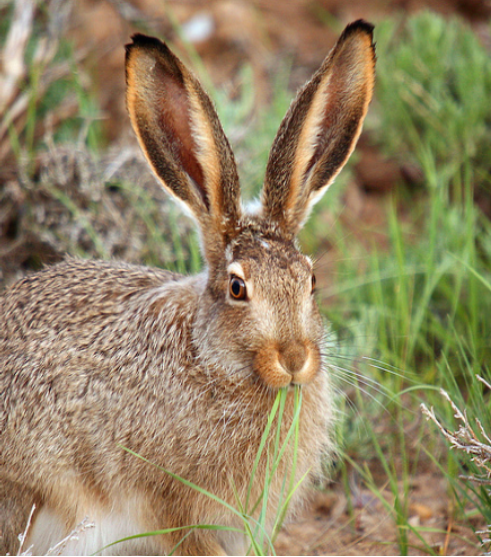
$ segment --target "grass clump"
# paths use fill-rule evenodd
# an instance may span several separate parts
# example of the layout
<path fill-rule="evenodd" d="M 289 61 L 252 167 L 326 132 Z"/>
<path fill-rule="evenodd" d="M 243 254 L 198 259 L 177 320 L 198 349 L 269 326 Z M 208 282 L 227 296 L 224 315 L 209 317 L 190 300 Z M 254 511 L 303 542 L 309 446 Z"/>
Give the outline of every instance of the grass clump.
<path fill-rule="evenodd" d="M 388 20 L 376 27 L 379 60 L 377 97 L 382 108 L 379 112 L 380 124 L 377 135 L 386 152 L 402 160 L 413 161 L 423 167 L 425 187 L 441 190 L 440 180 L 451 182 L 453 194 L 465 199 L 467 175 L 471 172 L 474 189 L 483 188 L 490 193 L 491 127 L 491 105 L 489 101 L 491 86 L 491 60 L 489 53 L 469 26 L 458 18 L 444 18 L 430 11 L 411 16 L 404 24 L 397 20 Z M 433 166 L 433 175 L 429 171 L 428 164 Z"/>
<path fill-rule="evenodd" d="M 371 109 L 370 130 L 384 152 L 402 163 L 418 165 L 424 189 L 397 191 L 386 205 L 387 224 L 384 244 L 368 247 L 350 236 L 339 222 L 330 232 L 330 240 L 339 250 L 334 283 L 324 294 L 327 300 L 326 313 L 357 365 L 353 370 L 342 360 L 334 367 L 354 385 L 353 408 L 346 406 L 347 425 L 342 432 L 347 465 L 357 470 L 367 485 L 390 509 L 396 526 L 400 553 L 406 555 L 412 545 L 434 553 L 421 536 L 424 528 L 417 529 L 409 522 L 410 480 L 422 461 L 444 459 L 438 466 L 452 487 L 456 485 L 454 514 L 465 521 L 469 504 L 477 508 L 482 520 L 490 521 L 489 488 L 475 488 L 459 479 L 459 472 L 469 465 L 469 455 L 446 455 L 437 439 L 432 441 L 432 450 L 427 453 L 420 448 L 430 441 L 417 404 L 423 400 L 433 406 L 435 414 L 449 426 L 453 420 L 446 400 L 438 392 L 444 387 L 460 409 L 469 408 L 469 415 L 483 424 L 483 432 L 490 434 L 488 389 L 474 377 L 480 373 L 489 383 L 491 293 L 489 287 L 491 279 L 490 223 L 479 202 L 488 195 L 491 127 L 491 59 L 470 28 L 457 19 L 446 19 L 427 11 L 410 17 L 403 23 L 392 18 L 376 27 L 378 70 L 376 102 Z M 375 461 L 385 474 L 391 495 L 390 503 L 375 482 L 372 469 L 362 464 Z M 376 433 L 385 413 L 387 436 Z M 353 432 L 352 423 L 359 412 L 360 429 Z"/>

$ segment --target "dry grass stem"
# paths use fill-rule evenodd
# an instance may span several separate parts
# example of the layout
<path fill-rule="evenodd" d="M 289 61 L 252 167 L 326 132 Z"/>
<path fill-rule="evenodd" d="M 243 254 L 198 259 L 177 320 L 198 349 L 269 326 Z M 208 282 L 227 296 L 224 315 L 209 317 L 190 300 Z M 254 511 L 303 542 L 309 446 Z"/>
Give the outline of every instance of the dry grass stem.
<path fill-rule="evenodd" d="M 28 43 L 33 40 L 34 34 L 33 22 L 41 6 L 36 0 L 15 0 L 15 4 L 12 19 L 4 46 L 0 53 L 2 64 L 0 68 L 0 146 L 0 161 L 6 159 L 12 151 L 9 134 L 9 130 L 13 127 L 18 137 L 26 125 L 29 109 L 34 95 L 36 99 L 42 98 L 54 82 L 70 74 L 72 66 L 69 62 L 63 62 L 53 65 L 54 59 L 59 48 L 61 38 L 65 35 L 73 2 L 64 0 L 50 0 L 44 10 L 48 17 L 43 36 L 35 37 L 36 45 L 31 62 L 27 57 Z M 77 64 L 85 56 L 87 52 L 80 52 L 75 55 Z M 32 72 L 34 68 L 39 73 L 34 84 Z"/>
<path fill-rule="evenodd" d="M 85 517 L 65 538 L 49 549 L 46 555 L 51 556 L 61 555 L 61 554 L 70 541 L 78 540 L 79 535 L 86 530 L 95 526 L 94 522 L 89 522 L 88 517 Z M 32 546 L 24 549 L 24 544 L 31 526 L 34 513 L 36 509 L 36 505 L 33 505 L 30 512 L 25 528 L 22 534 L 18 534 L 20 545 L 16 555 L 22 557 L 31 556 Z"/>
<path fill-rule="evenodd" d="M 31 35 L 35 4 L 35 0 L 16 0 L 15 6 L 12 20 L 2 54 L 2 70 L 0 76 L 0 113 L 4 113 L 7 107 L 15 96 L 18 89 L 18 85 L 26 76 L 26 68 L 24 58 L 27 44 Z"/>
<path fill-rule="evenodd" d="M 23 551 L 23 547 L 31 524 L 33 515 L 37 505 L 33 505 L 30 512 L 27 522 L 26 526 L 23 533 L 19 535 L 19 540 L 20 544 L 18 549 L 17 556 L 30 555 L 30 547 Z"/>
<path fill-rule="evenodd" d="M 487 484 L 491 485 L 491 440 L 486 432 L 480 420 L 475 417 L 475 423 L 477 427 L 471 424 L 464 409 L 463 413 L 452 400 L 447 392 L 442 389 L 440 391 L 442 395 L 450 404 L 454 412 L 454 416 L 461 424 L 457 430 L 453 433 L 446 429 L 436 417 L 433 408 L 429 409 L 425 404 L 421 404 L 421 409 L 423 413 L 429 420 L 433 421 L 453 448 L 461 450 L 468 454 L 472 455 L 472 461 L 481 469 L 485 472 L 485 477 L 477 478 L 473 476 L 465 478 L 483 484 Z M 490 388 L 489 384 L 477 375 L 477 379 Z M 477 433 L 479 430 L 480 436 Z"/>
<path fill-rule="evenodd" d="M 430 410 L 425 404 L 421 404 L 421 409 L 423 413 L 429 420 L 433 421 L 450 444 L 452 448 L 456 448 L 472 456 L 471 458 L 478 468 L 484 472 L 483 476 L 467 475 L 461 475 L 460 479 L 485 486 L 491 486 L 491 439 L 484 429 L 481 421 L 477 418 L 474 419 L 475 425 L 473 426 L 468 419 L 466 411 L 461 411 L 450 397 L 447 392 L 442 389 L 440 391 L 442 395 L 450 404 L 454 412 L 454 416 L 461 424 L 455 432 L 451 432 L 443 426 L 441 422 L 436 418 L 433 406 Z M 489 525 L 486 530 L 475 532 L 479 535 L 487 536 L 480 541 L 483 548 L 491 543 L 491 528 Z M 488 388 L 491 389 L 491 385 L 481 377 L 476 374 L 476 378 Z M 490 555 L 491 553 L 485 552 L 484 555 Z"/>
<path fill-rule="evenodd" d="M 75 541 L 79 539 L 79 535 L 88 529 L 96 527 L 94 523 L 89 521 L 88 517 L 85 517 L 72 531 L 69 535 L 59 542 L 54 546 L 50 548 L 46 554 L 48 556 L 52 556 L 61 555 L 63 551 L 67 545 L 70 541 Z"/>

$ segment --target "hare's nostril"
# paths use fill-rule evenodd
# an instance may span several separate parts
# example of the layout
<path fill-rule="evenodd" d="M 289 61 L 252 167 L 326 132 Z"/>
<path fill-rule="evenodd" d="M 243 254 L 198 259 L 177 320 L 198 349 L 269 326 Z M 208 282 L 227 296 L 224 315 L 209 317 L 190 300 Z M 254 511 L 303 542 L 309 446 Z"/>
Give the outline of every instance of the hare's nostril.
<path fill-rule="evenodd" d="M 279 361 L 284 370 L 293 375 L 302 371 L 308 358 L 308 351 L 304 343 L 296 341 L 292 341 L 281 346 L 279 352 Z"/>

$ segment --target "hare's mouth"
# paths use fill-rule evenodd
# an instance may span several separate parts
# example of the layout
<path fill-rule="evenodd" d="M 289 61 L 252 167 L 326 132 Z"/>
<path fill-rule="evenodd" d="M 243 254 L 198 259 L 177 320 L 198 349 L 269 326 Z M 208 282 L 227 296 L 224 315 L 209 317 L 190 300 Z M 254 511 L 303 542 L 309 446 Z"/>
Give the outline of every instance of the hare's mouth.
<path fill-rule="evenodd" d="M 276 343 L 268 343 L 258 351 L 254 359 L 254 363 L 253 367 L 255 372 L 265 384 L 273 388 L 280 388 L 292 385 L 302 385 L 310 383 L 317 374 L 320 368 L 320 355 L 318 349 L 311 343 L 306 341 L 301 343 L 297 342 L 280 346 Z"/>

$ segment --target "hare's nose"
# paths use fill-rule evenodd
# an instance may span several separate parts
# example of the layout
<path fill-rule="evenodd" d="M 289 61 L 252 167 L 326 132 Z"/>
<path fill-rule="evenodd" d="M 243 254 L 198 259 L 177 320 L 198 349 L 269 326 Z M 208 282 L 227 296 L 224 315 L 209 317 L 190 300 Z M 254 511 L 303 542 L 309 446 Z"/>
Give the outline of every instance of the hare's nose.
<path fill-rule="evenodd" d="M 281 346 L 279 352 L 279 361 L 284 370 L 293 375 L 297 374 L 303 369 L 308 357 L 308 352 L 306 347 L 303 343 L 296 341 L 292 341 Z"/>

